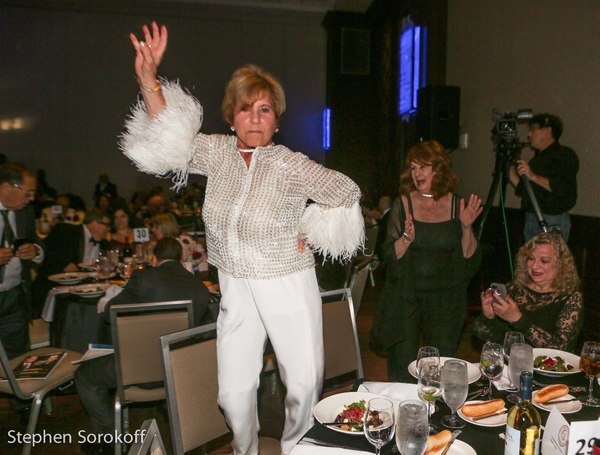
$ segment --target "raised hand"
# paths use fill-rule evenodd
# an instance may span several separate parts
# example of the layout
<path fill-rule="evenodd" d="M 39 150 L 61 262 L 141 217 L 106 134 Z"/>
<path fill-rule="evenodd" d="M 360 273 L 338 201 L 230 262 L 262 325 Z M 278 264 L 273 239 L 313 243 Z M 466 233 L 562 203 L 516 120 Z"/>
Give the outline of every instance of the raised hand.
<path fill-rule="evenodd" d="M 465 206 L 465 200 L 461 198 L 460 205 L 460 219 L 462 226 L 466 229 L 471 227 L 474 222 L 483 210 L 481 203 L 481 199 L 477 195 L 471 194 L 467 204 Z"/>
<path fill-rule="evenodd" d="M 159 27 L 157 23 L 153 21 L 151 24 L 151 30 L 146 24 L 142 28 L 144 40 L 139 41 L 133 32 L 129 36 L 135 50 L 136 54 L 134 66 L 136 75 L 141 85 L 150 88 L 156 87 L 157 72 L 167 47 L 168 34 L 166 26 L 163 25 Z"/>
<path fill-rule="evenodd" d="M 415 237 L 415 231 L 414 226 L 413 219 L 411 215 L 407 215 L 404 225 L 404 231 L 403 235 L 406 239 L 407 241 L 411 243 L 414 241 Z"/>

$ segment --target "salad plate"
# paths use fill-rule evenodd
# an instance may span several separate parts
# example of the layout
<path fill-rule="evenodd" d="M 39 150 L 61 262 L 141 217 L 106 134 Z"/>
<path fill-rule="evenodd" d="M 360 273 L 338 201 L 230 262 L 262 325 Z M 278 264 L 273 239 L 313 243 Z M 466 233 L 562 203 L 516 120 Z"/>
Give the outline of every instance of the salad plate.
<path fill-rule="evenodd" d="M 90 276 L 90 273 L 86 272 L 69 272 L 63 273 L 55 274 L 48 276 L 48 281 L 49 280 L 62 285 L 67 285 L 79 283 Z"/>
<path fill-rule="evenodd" d="M 329 424 L 335 422 L 337 416 L 345 410 L 347 406 L 364 401 L 365 408 L 370 399 L 384 397 L 381 395 L 365 392 L 346 392 L 327 397 L 320 401 L 315 407 L 313 411 L 314 416 L 317 421 L 322 424 Z M 362 420 L 356 422 L 358 430 L 353 431 L 343 429 L 335 425 L 327 425 L 327 428 L 341 433 L 355 435 L 363 435 L 362 424 Z"/>
<path fill-rule="evenodd" d="M 104 294 L 109 285 L 108 283 L 93 283 L 91 284 L 85 284 L 71 287 L 69 292 L 80 297 L 87 298 L 91 298 L 98 297 Z"/>
<path fill-rule="evenodd" d="M 574 354 L 564 351 L 554 349 L 534 348 L 533 350 L 534 364 L 534 372 L 538 373 L 545 376 L 554 377 L 568 376 L 569 375 L 580 373 L 579 365 L 580 357 Z M 557 359 L 559 364 L 560 361 L 556 358 L 561 358 L 564 362 L 565 365 L 573 367 L 571 370 L 565 371 L 554 371 L 549 368 L 556 368 Z M 545 357 L 544 365 L 540 365 L 540 361 L 539 357 Z"/>

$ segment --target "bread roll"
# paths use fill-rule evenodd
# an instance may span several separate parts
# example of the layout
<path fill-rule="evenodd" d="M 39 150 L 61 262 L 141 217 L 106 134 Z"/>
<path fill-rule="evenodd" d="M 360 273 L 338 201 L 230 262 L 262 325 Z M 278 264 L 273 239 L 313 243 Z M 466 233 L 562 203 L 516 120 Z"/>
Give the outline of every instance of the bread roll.
<path fill-rule="evenodd" d="M 429 436 L 427 449 L 424 455 L 434 455 L 445 447 L 450 441 L 452 437 L 452 433 L 448 430 L 443 430 L 435 435 Z"/>
<path fill-rule="evenodd" d="M 464 415 L 468 417 L 476 417 L 487 414 L 490 414 L 500 410 L 505 406 L 505 402 L 501 399 L 495 399 L 493 400 L 485 401 L 478 403 L 467 404 L 463 405 L 461 410 Z"/>
<path fill-rule="evenodd" d="M 561 384 L 555 384 L 547 386 L 536 392 L 534 396 L 534 402 L 539 404 L 543 404 L 550 401 L 566 396 L 569 392 L 568 386 Z"/>

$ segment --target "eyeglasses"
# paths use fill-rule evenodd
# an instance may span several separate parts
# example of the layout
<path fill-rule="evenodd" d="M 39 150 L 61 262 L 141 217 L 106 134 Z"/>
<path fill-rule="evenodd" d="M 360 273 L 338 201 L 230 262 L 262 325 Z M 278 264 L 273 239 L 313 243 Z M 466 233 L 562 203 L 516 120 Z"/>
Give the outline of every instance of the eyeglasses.
<path fill-rule="evenodd" d="M 12 186 L 17 188 L 21 190 L 25 195 L 25 196 L 29 198 L 33 198 L 35 195 L 36 190 L 24 190 L 20 184 L 13 183 Z"/>

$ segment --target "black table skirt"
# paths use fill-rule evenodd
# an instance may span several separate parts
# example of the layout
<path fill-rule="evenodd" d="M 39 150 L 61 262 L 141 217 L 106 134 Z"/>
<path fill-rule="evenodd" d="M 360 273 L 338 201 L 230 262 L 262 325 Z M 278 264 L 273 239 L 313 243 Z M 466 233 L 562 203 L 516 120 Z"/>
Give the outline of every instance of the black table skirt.
<path fill-rule="evenodd" d="M 504 441 L 498 436 L 505 431 L 505 426 L 493 427 L 482 427 L 467 423 L 461 434 L 458 438 L 473 447 L 477 454 L 494 455 L 502 455 L 504 451 Z M 374 447 L 361 435 L 348 435 L 335 431 L 317 423 L 306 433 L 307 437 L 337 444 L 343 446 L 354 447 L 358 449 L 374 453 Z M 588 386 L 589 380 L 581 373 L 559 378 L 552 378 L 536 374 L 534 379 L 545 384 L 563 383 L 572 386 Z M 594 408 L 583 406 L 582 410 L 573 414 L 563 414 L 568 422 L 576 421 L 597 420 L 600 414 L 600 408 Z M 432 415 L 432 423 L 438 426 L 440 430 L 444 428 L 440 423 L 440 418 L 450 413 L 449 408 L 442 402 L 438 402 L 438 411 Z M 487 384 L 487 380 L 481 380 L 469 386 L 471 392 L 482 386 Z M 540 413 L 543 425 L 548 420 L 549 412 L 536 408 Z M 390 454 L 394 445 L 393 441 L 382 450 L 382 454 Z M 507 393 L 494 389 L 494 398 L 505 398 Z M 595 382 L 594 395 L 598 396 L 600 387 Z M 510 408 L 511 404 L 507 402 L 507 407 Z"/>

